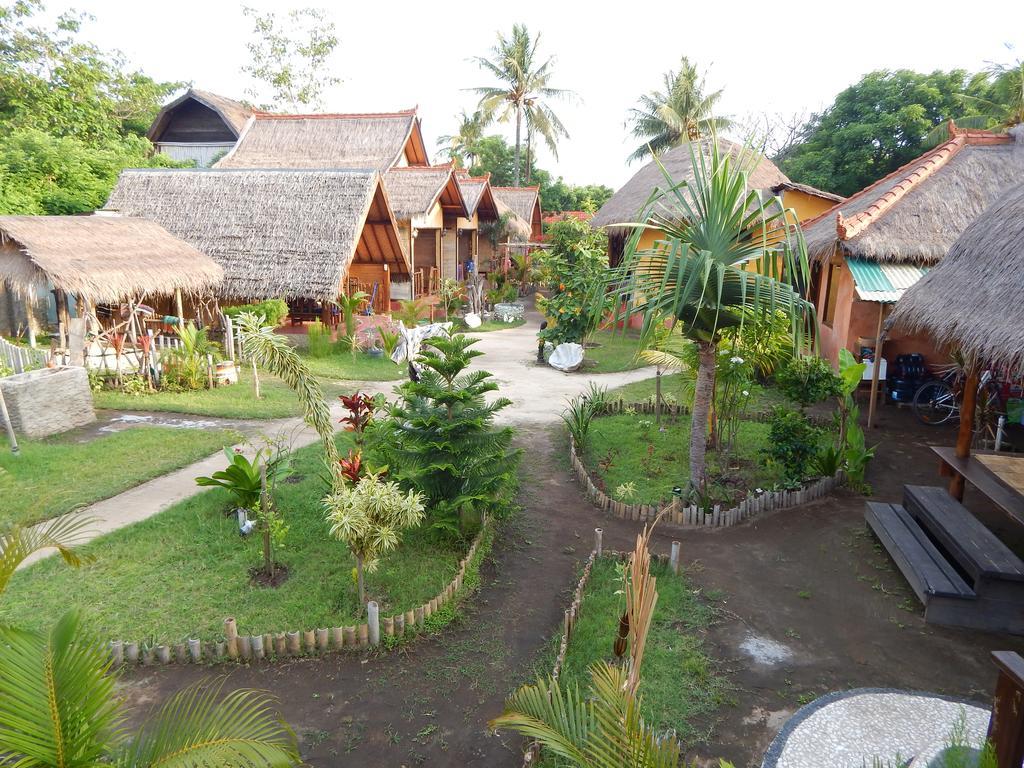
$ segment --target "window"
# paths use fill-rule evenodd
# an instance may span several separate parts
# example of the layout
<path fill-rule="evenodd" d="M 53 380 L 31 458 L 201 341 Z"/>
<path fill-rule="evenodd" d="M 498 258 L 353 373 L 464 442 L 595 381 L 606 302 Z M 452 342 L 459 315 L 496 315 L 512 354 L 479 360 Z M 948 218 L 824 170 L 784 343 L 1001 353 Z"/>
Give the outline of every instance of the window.
<path fill-rule="evenodd" d="M 822 321 L 831 328 L 833 324 L 836 310 L 837 296 L 841 270 L 841 265 L 833 264 L 828 266 L 828 272 L 825 285 L 824 306 L 820 310 Z"/>

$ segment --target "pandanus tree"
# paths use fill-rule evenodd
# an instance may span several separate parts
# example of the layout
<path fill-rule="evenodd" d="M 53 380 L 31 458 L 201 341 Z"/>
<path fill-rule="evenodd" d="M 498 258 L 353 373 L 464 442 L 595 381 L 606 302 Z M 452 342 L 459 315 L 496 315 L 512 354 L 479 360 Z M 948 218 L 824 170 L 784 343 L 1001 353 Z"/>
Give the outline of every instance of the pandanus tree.
<path fill-rule="evenodd" d="M 749 188 L 748 177 L 762 157 L 751 149 L 723 152 L 715 138 L 691 143 L 693 178 L 676 182 L 663 167 L 667 188 L 653 192 L 637 222 L 620 225 L 634 229 L 619 267 L 610 273 L 611 286 L 623 297 L 616 319 L 641 315 L 643 322 L 642 342 L 646 344 L 665 323 L 697 345 L 698 365 L 693 401 L 689 454 L 690 484 L 695 490 L 704 488 L 710 405 L 713 397 L 718 346 L 725 332 L 757 317 L 781 311 L 790 321 L 795 349 L 804 346 L 805 335 L 813 325 L 813 306 L 800 295 L 800 286 L 806 286 L 809 270 L 803 238 L 796 215 L 782 206 L 781 201 Z M 652 247 L 640 248 L 641 234 L 649 229 L 663 234 Z"/>

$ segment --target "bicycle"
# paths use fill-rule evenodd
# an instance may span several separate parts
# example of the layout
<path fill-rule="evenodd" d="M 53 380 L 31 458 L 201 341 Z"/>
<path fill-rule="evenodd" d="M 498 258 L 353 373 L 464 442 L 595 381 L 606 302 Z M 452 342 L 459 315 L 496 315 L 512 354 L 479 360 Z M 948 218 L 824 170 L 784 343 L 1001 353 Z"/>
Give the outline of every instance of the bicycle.
<path fill-rule="evenodd" d="M 949 371 L 942 376 L 925 382 L 915 392 L 912 403 L 912 407 L 916 417 L 924 424 L 932 426 L 959 421 L 961 411 L 960 407 L 963 384 L 962 378 L 957 371 Z M 993 370 L 986 369 L 979 378 L 978 391 L 979 415 L 982 417 L 977 420 L 976 429 L 985 426 L 991 416 L 1006 412 L 1002 404 L 1001 390 Z"/>

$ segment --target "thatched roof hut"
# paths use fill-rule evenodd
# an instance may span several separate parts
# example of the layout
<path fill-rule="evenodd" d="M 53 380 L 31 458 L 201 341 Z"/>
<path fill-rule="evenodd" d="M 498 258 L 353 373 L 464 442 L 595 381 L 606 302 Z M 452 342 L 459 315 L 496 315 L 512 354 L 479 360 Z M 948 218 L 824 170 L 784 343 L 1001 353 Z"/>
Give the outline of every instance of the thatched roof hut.
<path fill-rule="evenodd" d="M 495 199 L 489 181 L 490 173 L 477 177 L 471 176 L 463 171 L 456 171 L 456 180 L 466 204 L 469 217 L 477 213 L 482 221 L 493 221 L 499 215 L 495 206 Z"/>
<path fill-rule="evenodd" d="M 838 250 L 846 257 L 871 261 L 928 265 L 938 262 L 968 225 L 1011 184 L 1024 177 L 1024 153 L 1016 152 L 1012 136 L 981 131 L 961 131 L 954 127 L 951 139 L 830 209 L 804 226 L 809 258 L 818 262 L 826 260 Z"/>
<path fill-rule="evenodd" d="M 1024 289 L 1024 181 L 1013 186 L 968 225 L 939 264 L 906 293 L 887 322 L 889 329 L 912 333 L 926 333 L 946 344 L 957 348 L 979 360 L 1005 364 L 1024 371 L 1024 328 L 1020 314 L 1011 309 L 1020 306 Z"/>
<path fill-rule="evenodd" d="M 220 296 L 239 299 L 282 298 L 335 299 L 352 264 L 381 265 L 399 276 L 410 272 L 379 174 L 375 171 L 197 170 L 124 170 L 108 200 L 107 208 L 129 215 L 151 219 L 210 256 L 224 268 L 225 277 Z"/>
<path fill-rule="evenodd" d="M 241 102 L 207 91 L 191 87 L 186 93 L 163 106 L 148 130 L 147 137 L 155 143 L 162 141 L 218 141 L 226 137 L 218 135 L 214 136 L 204 136 L 201 131 L 204 127 L 195 112 L 197 106 L 212 111 L 236 140 L 241 134 L 247 122 L 254 112 L 252 108 Z M 180 116 L 182 124 L 174 134 L 167 132 L 175 118 Z"/>
<path fill-rule="evenodd" d="M 530 229 L 528 237 L 534 241 L 539 241 L 542 236 L 542 211 L 539 194 L 539 186 L 519 187 L 502 187 L 492 186 L 491 190 L 495 200 L 507 209 L 515 213 Z"/>
<path fill-rule="evenodd" d="M 396 220 L 410 220 L 415 217 L 427 214 L 439 203 L 445 215 L 467 217 L 469 212 L 460 187 L 455 178 L 452 164 L 438 166 L 411 166 L 391 168 L 384 176 L 384 181 Z"/>
<path fill-rule="evenodd" d="M 96 216 L 0 216 L 0 281 L 22 295 L 35 294 L 39 288 L 49 286 L 93 303 L 110 303 L 142 295 L 173 295 L 176 290 L 184 293 L 201 294 L 213 291 L 222 283 L 224 272 L 218 264 L 191 245 L 175 237 L 157 223 L 139 218 Z"/>
<path fill-rule="evenodd" d="M 373 169 L 383 172 L 403 161 L 409 165 L 425 165 L 429 163 L 416 109 L 391 113 L 367 114 L 319 114 L 297 115 L 256 113 L 248 121 L 235 147 L 214 165 L 220 169 L 254 168 L 271 169 Z"/>
<path fill-rule="evenodd" d="M 675 184 L 694 179 L 692 143 L 688 142 L 667 151 L 645 165 L 603 205 L 591 221 L 593 227 L 606 227 L 611 237 L 628 235 L 632 228 L 616 226 L 637 221 L 655 190 L 666 190 L 669 186 L 659 162 Z M 762 157 L 747 180 L 751 188 L 768 192 L 777 185 L 790 181 L 768 158 Z M 748 156 L 751 151 L 736 143 L 718 137 L 717 142 L 723 156 L 727 154 L 733 157 Z M 708 156 L 711 146 L 711 138 L 698 141 L 700 150 Z"/>

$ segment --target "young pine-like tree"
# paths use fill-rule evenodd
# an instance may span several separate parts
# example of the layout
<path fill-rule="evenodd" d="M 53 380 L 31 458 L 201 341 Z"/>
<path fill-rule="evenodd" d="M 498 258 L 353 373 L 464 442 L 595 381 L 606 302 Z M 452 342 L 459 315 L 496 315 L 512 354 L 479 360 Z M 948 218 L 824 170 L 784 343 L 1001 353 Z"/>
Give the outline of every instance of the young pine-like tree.
<path fill-rule="evenodd" d="M 512 403 L 506 398 L 497 398 L 488 404 L 486 395 L 497 390 L 497 384 L 487 371 L 467 371 L 470 361 L 484 353 L 470 349 L 476 341 L 456 333 L 426 340 L 418 362 L 422 369 L 418 381 L 408 381 L 399 388 L 400 400 L 389 409 L 389 418 L 379 421 L 375 431 L 374 448 L 386 461 L 393 476 L 425 496 L 429 522 L 433 528 L 459 535 L 467 513 L 486 513 L 500 508 L 514 489 L 519 453 L 511 447 L 513 429 L 494 425 L 495 414 Z"/>

